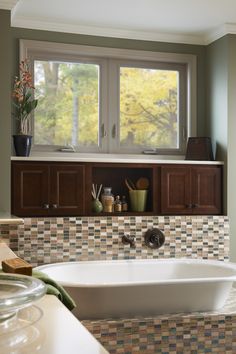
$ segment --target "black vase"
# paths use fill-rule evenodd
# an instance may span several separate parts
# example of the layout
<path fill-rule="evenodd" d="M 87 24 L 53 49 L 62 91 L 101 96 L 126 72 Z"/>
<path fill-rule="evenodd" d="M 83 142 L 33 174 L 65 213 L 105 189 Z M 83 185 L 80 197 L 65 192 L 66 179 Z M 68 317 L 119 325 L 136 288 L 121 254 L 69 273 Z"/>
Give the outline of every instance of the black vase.
<path fill-rule="evenodd" d="M 13 135 L 14 149 L 15 147 L 16 156 L 29 156 L 31 148 L 32 136 L 28 135 Z"/>

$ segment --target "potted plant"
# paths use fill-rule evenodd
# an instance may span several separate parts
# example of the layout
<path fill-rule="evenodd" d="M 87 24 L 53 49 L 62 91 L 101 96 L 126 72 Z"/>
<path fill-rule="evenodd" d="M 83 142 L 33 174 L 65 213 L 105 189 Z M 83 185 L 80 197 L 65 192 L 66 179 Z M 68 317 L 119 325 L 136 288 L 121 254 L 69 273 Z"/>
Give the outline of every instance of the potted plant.
<path fill-rule="evenodd" d="M 30 72 L 28 59 L 27 59 L 20 62 L 19 69 L 19 76 L 20 77 L 16 76 L 14 81 L 13 94 L 12 93 L 13 99 L 14 115 L 18 121 L 18 134 L 14 135 L 13 136 L 14 145 L 17 156 L 29 156 L 31 147 L 32 134 L 32 123 L 31 121 L 32 117 L 31 113 L 37 106 L 38 100 L 34 98 L 34 91 L 35 89 L 33 85 L 32 76 Z"/>

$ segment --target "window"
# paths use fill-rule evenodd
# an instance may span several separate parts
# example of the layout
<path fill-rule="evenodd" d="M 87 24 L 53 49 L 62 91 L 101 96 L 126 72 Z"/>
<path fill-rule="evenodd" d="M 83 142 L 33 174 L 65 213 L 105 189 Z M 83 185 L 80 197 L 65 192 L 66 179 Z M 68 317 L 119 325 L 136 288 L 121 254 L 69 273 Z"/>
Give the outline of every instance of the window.
<path fill-rule="evenodd" d="M 34 149 L 55 150 L 68 145 L 73 145 L 79 152 L 141 153 L 145 150 L 154 150 L 161 154 L 183 154 L 187 136 L 195 134 L 195 123 L 195 57 L 190 55 L 170 54 L 81 46 L 21 40 L 21 57 L 30 59 L 34 77 L 34 81 L 39 104 L 34 113 Z"/>
<path fill-rule="evenodd" d="M 96 147 L 99 128 L 99 65 L 87 63 L 79 62 L 74 63 L 70 62 L 65 62 L 34 60 L 34 82 L 37 94 L 40 100 L 40 104 L 34 115 L 34 141 L 36 145 L 42 145 L 61 146 L 70 144 L 74 146 Z"/>

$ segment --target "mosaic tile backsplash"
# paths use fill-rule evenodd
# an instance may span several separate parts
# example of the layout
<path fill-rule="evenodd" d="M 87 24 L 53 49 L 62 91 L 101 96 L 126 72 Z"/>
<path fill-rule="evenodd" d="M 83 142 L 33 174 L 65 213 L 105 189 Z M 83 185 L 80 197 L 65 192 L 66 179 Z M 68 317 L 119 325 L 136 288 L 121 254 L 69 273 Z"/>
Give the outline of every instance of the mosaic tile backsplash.
<path fill-rule="evenodd" d="M 76 217 L 54 218 L 26 218 L 23 225 L 17 226 L 0 225 L 0 236 L 16 253 L 34 266 L 46 263 L 82 260 L 123 259 L 134 258 L 176 258 L 185 257 L 211 259 L 228 260 L 229 250 L 229 222 L 227 216 L 141 216 L 131 217 L 121 216 L 119 217 Z M 144 243 L 144 233 L 151 227 L 161 229 L 165 235 L 165 244 L 158 251 L 147 248 Z M 136 247 L 131 249 L 129 245 L 123 245 L 121 240 L 123 233 L 135 236 Z"/>

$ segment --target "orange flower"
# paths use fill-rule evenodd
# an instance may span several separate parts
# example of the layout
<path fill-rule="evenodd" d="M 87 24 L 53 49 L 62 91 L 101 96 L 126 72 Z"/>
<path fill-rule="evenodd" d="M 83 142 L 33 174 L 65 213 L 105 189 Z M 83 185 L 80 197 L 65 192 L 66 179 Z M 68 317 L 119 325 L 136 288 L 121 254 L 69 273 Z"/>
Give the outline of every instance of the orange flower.
<path fill-rule="evenodd" d="M 37 105 L 38 100 L 34 98 L 34 91 L 35 89 L 33 85 L 32 75 L 31 75 L 29 66 L 29 62 L 27 59 L 20 62 L 19 67 L 20 75 L 14 77 L 14 83 L 12 95 L 14 104 L 15 111 L 15 115 L 20 122 L 20 134 L 28 134 L 28 128 L 27 120 L 29 120 L 31 111 L 35 109 Z"/>

